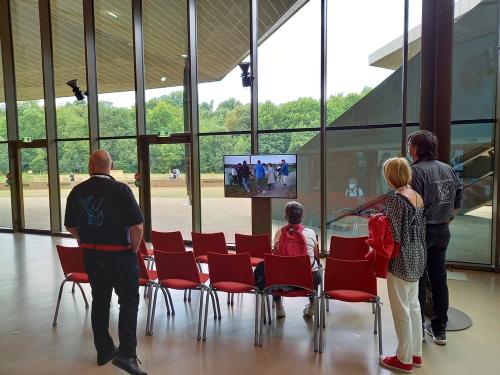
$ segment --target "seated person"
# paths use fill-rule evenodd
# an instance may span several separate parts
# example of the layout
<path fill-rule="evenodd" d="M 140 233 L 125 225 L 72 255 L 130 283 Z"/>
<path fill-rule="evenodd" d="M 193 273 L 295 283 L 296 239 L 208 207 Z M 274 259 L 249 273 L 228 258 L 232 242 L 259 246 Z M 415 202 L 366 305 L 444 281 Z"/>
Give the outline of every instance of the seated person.
<path fill-rule="evenodd" d="M 273 242 L 273 254 L 280 255 L 295 255 L 298 251 L 292 247 L 300 248 L 300 244 L 293 244 L 293 235 L 288 234 L 282 235 L 287 231 L 290 233 L 296 231 L 295 237 L 300 233 L 300 237 L 303 245 L 305 245 L 302 251 L 310 257 L 311 269 L 313 276 L 314 287 L 316 291 L 321 282 L 321 276 L 318 270 L 319 261 L 314 257 L 318 248 L 318 243 L 316 234 L 312 229 L 306 228 L 301 225 L 303 218 L 303 205 L 295 201 L 290 201 L 285 206 L 285 219 L 289 224 L 277 230 Z M 276 307 L 276 315 L 278 319 L 286 316 L 281 296 L 273 296 L 273 301 Z M 309 303 L 306 307 L 303 312 L 304 317 L 313 317 L 315 312 L 313 300 L 311 297 Z M 289 243 L 284 243 L 286 238 Z"/>

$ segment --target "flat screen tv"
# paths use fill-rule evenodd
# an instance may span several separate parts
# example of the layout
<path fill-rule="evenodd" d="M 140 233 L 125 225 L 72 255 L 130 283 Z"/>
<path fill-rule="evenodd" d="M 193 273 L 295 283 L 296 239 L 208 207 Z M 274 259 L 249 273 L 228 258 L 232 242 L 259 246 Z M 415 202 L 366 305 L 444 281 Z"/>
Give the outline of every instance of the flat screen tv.
<path fill-rule="evenodd" d="M 275 155 L 230 155 L 224 156 L 224 187 L 225 197 L 248 198 L 280 198 L 295 199 L 297 196 L 297 154 L 277 154 Z"/>

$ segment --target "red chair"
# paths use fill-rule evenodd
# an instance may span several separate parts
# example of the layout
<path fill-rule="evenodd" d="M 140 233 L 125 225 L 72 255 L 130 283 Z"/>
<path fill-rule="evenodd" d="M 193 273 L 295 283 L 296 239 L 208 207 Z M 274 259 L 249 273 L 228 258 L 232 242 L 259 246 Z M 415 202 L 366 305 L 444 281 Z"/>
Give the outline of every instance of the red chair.
<path fill-rule="evenodd" d="M 267 299 L 267 295 L 275 295 L 283 297 L 312 297 L 315 308 L 314 327 L 314 351 L 318 352 L 318 334 L 319 316 L 318 295 L 314 288 L 313 277 L 311 271 L 311 265 L 309 256 L 282 256 L 265 254 L 265 285 L 264 292 Z M 263 302 L 261 306 L 260 329 L 259 346 L 263 345 L 262 336 L 265 310 Z M 286 291 L 280 289 L 284 287 L 294 289 Z"/>
<path fill-rule="evenodd" d="M 142 254 L 138 250 L 137 255 L 137 259 L 139 270 L 139 286 L 145 287 L 145 297 L 147 297 L 148 301 L 147 317 L 146 330 L 145 334 L 149 336 L 149 328 L 151 313 L 151 307 L 152 293 L 153 287 L 157 285 L 155 281 L 158 277 L 157 276 L 157 271 L 151 270 L 148 269 L 145 262 Z M 167 311 L 170 315 L 170 309 L 167 303 Z"/>
<path fill-rule="evenodd" d="M 192 232 L 192 245 L 195 258 L 197 263 L 208 263 L 207 256 L 208 252 L 223 254 L 228 254 L 224 233 L 220 232 L 212 233 L 204 233 Z"/>
<path fill-rule="evenodd" d="M 326 258 L 326 265 L 324 285 L 324 290 L 321 296 L 321 326 L 325 328 L 325 301 L 330 299 L 348 302 L 362 302 L 376 304 L 376 311 L 374 323 L 374 333 L 377 334 L 377 325 L 378 327 L 378 333 L 379 355 L 382 355 L 382 343 L 381 300 L 377 293 L 377 281 L 372 271 L 372 262 L 367 260 L 343 260 L 332 258 Z M 323 337 L 322 330 L 320 330 L 320 353 L 323 348 Z"/>
<path fill-rule="evenodd" d="M 257 347 L 258 329 L 258 318 L 259 296 L 259 291 L 255 284 L 250 254 L 246 253 L 233 255 L 225 254 L 220 254 L 208 252 L 208 264 L 210 276 L 210 288 L 215 293 L 218 291 L 234 294 L 235 293 L 250 293 L 255 294 L 256 298 L 255 303 L 255 326 L 254 343 Z M 206 341 L 206 336 L 208 301 L 208 294 L 205 309 L 205 318 L 203 336 L 203 341 Z"/>
<path fill-rule="evenodd" d="M 85 302 L 85 308 L 88 309 L 89 305 L 81 283 L 89 283 L 89 279 L 84 266 L 83 254 L 83 249 L 78 247 L 69 247 L 58 245 L 56 246 L 63 273 L 65 277 L 60 286 L 56 308 L 53 323 L 53 327 L 57 326 L 57 320 L 63 288 L 66 282 L 74 282 L 72 292 L 74 294 L 74 285 L 76 284 L 81 291 Z"/>
<path fill-rule="evenodd" d="M 210 288 L 205 283 L 209 280 L 209 275 L 204 273 L 199 272 L 193 253 L 194 252 L 167 252 L 155 251 L 155 256 L 158 275 L 158 282 L 154 295 L 150 326 L 149 331 L 149 335 L 153 335 L 153 329 L 157 296 L 158 290 L 162 290 L 167 304 L 167 293 L 171 302 L 170 294 L 168 288 L 179 290 L 201 290 L 199 310 L 198 332 L 197 339 L 201 340 L 201 324 L 202 320 L 204 292 L 207 292 L 212 298 L 212 303 L 214 310 L 214 315 L 217 317 L 215 302 Z M 174 316 L 175 312 L 172 304 L 172 313 Z"/>
<path fill-rule="evenodd" d="M 148 249 L 144 240 L 145 239 L 141 239 L 141 240 L 138 252 L 142 255 L 143 259 L 147 261 L 147 269 L 152 269 L 154 262 L 154 250 L 152 249 Z"/>
<path fill-rule="evenodd" d="M 369 249 L 368 245 L 366 244 L 367 236 L 361 237 L 345 237 L 332 235 L 330 242 L 329 257 L 345 260 L 364 260 L 367 253 L 368 253 Z"/>
<path fill-rule="evenodd" d="M 235 233 L 235 240 L 236 254 L 249 253 L 251 257 L 251 261 L 252 267 L 256 267 L 260 262 L 264 261 L 264 254 L 268 253 L 272 254 L 271 243 L 269 235 L 265 234 L 255 235 L 247 235 Z"/>
<path fill-rule="evenodd" d="M 182 235 L 180 231 L 172 232 L 162 232 L 153 230 L 151 233 L 151 240 L 154 249 L 164 252 L 182 252 L 186 251 Z"/>

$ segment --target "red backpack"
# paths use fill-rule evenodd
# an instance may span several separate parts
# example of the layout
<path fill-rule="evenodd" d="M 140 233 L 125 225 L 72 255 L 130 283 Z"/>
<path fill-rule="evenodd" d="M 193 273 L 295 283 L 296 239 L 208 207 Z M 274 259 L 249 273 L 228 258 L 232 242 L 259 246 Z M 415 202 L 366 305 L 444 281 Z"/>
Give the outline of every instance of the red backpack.
<path fill-rule="evenodd" d="M 304 228 L 301 224 L 289 224 L 281 229 L 281 234 L 278 243 L 276 255 L 285 256 L 298 256 L 307 255 L 307 247 L 306 240 L 302 232 Z"/>

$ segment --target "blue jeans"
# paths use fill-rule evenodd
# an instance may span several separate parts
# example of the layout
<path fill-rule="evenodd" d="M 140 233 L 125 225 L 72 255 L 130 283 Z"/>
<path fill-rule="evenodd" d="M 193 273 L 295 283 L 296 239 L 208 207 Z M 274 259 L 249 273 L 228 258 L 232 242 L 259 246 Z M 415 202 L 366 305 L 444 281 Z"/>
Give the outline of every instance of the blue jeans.
<path fill-rule="evenodd" d="M 447 224 L 439 224 L 435 225 L 427 225 L 426 230 L 427 258 L 427 263 L 425 272 L 419 283 L 419 299 L 422 311 L 425 303 L 425 283 L 427 276 L 432 290 L 433 316 L 431 323 L 433 331 L 438 334 L 446 330 L 448 320 L 449 296 L 447 283 L 446 258 L 446 252 L 450 237 L 450 232 Z"/>

